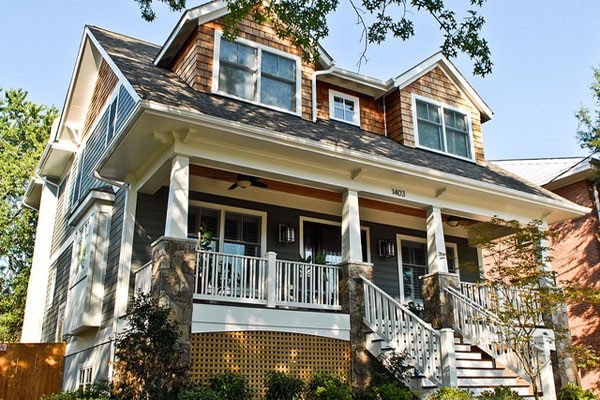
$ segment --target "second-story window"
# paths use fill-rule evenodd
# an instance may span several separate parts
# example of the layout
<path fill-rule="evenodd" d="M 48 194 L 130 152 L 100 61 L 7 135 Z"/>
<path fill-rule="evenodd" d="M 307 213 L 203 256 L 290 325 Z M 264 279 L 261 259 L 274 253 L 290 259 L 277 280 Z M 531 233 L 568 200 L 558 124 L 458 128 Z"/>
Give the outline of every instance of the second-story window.
<path fill-rule="evenodd" d="M 416 99 L 414 104 L 416 108 L 416 117 L 417 139 L 419 145 L 425 147 L 465 158 L 472 159 L 470 126 L 469 119 L 467 114 L 451 108 L 432 102 Z"/>
<path fill-rule="evenodd" d="M 221 38 L 219 43 L 218 54 L 219 63 L 218 70 L 218 77 L 214 76 L 217 83 L 216 91 L 246 100 L 289 111 L 299 114 L 299 58 L 246 41 L 231 42 Z"/>
<path fill-rule="evenodd" d="M 353 96 L 332 90 L 329 90 L 329 100 L 330 118 L 360 126 L 360 110 L 358 97 Z"/>

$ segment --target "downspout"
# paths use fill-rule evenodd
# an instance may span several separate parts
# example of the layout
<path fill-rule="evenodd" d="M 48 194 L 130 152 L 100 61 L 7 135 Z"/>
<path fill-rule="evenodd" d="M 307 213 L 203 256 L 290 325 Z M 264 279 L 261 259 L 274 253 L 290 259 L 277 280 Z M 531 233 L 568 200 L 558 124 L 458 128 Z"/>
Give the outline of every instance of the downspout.
<path fill-rule="evenodd" d="M 317 122 L 317 101 L 316 84 L 316 80 L 317 76 L 328 74 L 332 73 L 335 67 L 335 63 L 332 62 L 331 66 L 326 70 L 315 71 L 312 76 L 312 118 L 313 122 Z"/>
<path fill-rule="evenodd" d="M 600 198 L 599 194 L 598 187 L 600 183 L 600 179 L 597 179 L 593 185 L 593 190 L 594 200 L 597 218 L 598 218 L 598 223 L 600 226 Z"/>
<path fill-rule="evenodd" d="M 129 189 L 129 185 L 124 183 L 115 181 L 101 176 L 96 169 L 95 171 L 94 169 L 94 177 L 99 180 L 109 184 L 113 186 L 115 186 L 126 191 L 130 190 Z"/>
<path fill-rule="evenodd" d="M 385 94 L 382 98 L 383 108 L 383 114 L 384 132 L 384 136 L 387 137 L 388 137 L 387 128 L 387 120 L 386 109 L 386 105 L 385 98 L 386 100 L 386 96 Z"/>

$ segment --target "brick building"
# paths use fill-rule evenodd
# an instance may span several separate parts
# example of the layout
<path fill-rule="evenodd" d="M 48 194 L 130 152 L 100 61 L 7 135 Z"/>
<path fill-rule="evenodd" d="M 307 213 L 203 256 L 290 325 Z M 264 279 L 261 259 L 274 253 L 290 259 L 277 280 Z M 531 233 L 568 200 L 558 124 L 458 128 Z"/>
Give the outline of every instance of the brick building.
<path fill-rule="evenodd" d="M 509 160 L 495 162 L 496 164 L 573 202 L 591 209 L 590 213 L 580 217 L 551 225 L 558 235 L 552 244 L 554 260 L 552 264 L 560 280 L 577 282 L 595 289 L 600 289 L 600 260 L 599 197 L 598 190 L 599 180 L 598 159 L 591 157 L 570 157 L 566 158 Z M 569 323 L 574 344 L 592 346 L 600 355 L 600 306 L 592 306 L 588 304 L 569 304 Z M 600 394 L 600 367 L 580 370 L 582 386 Z"/>

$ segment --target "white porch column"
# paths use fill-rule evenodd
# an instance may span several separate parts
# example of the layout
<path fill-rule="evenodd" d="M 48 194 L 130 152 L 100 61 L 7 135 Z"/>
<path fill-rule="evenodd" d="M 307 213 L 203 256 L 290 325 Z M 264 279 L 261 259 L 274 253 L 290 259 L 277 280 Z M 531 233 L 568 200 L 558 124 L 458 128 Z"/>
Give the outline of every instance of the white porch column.
<path fill-rule="evenodd" d="M 427 210 L 426 219 L 427 241 L 429 273 L 442 272 L 447 273 L 448 269 L 445 244 L 442 222 L 441 212 L 439 208 L 436 207 L 432 207 Z"/>
<path fill-rule="evenodd" d="M 52 234 L 55 219 L 58 193 L 58 189 L 45 182 L 42 189 L 38 218 L 32 263 L 28 287 L 22 335 L 21 340 L 22 343 L 38 343 L 41 341 L 42 329 L 49 275 L 49 262 L 51 254 Z"/>
<path fill-rule="evenodd" d="M 358 195 L 357 191 L 347 190 L 343 192 L 342 201 L 342 263 L 355 262 L 362 262 L 362 253 L 361 240 L 360 221 L 359 212 Z"/>
<path fill-rule="evenodd" d="M 165 237 L 182 238 L 187 238 L 188 211 L 189 205 L 189 158 L 178 155 L 173 159 L 171 168 L 170 181 L 167 215 L 166 219 L 165 232 Z"/>

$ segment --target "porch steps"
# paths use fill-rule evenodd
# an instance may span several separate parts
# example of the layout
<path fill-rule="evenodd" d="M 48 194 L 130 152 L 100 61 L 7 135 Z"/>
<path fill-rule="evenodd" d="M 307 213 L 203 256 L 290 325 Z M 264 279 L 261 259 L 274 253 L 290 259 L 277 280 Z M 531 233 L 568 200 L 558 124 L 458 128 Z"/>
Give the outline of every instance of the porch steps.
<path fill-rule="evenodd" d="M 461 337 L 456 337 L 455 342 L 455 347 L 458 388 L 467 389 L 478 395 L 487 390 L 492 390 L 496 387 L 503 386 L 508 387 L 516 392 L 525 400 L 533 399 L 533 392 L 530 384 L 512 371 L 495 361 L 476 346 L 463 341 Z M 388 344 L 377 335 L 369 331 L 367 335 L 367 350 L 376 357 L 394 350 Z M 432 382 L 425 378 L 418 378 L 419 382 L 413 382 L 417 390 L 428 391 L 438 388 Z"/>

